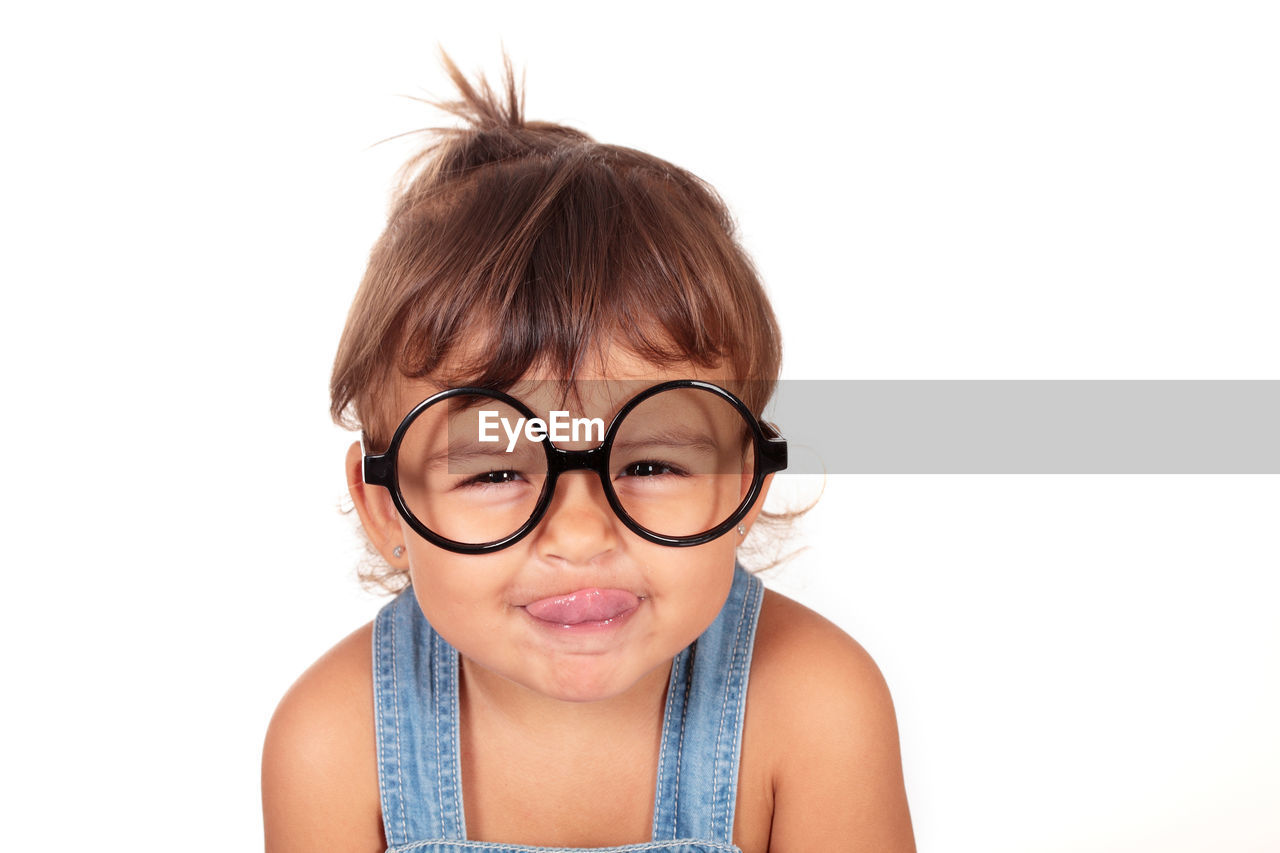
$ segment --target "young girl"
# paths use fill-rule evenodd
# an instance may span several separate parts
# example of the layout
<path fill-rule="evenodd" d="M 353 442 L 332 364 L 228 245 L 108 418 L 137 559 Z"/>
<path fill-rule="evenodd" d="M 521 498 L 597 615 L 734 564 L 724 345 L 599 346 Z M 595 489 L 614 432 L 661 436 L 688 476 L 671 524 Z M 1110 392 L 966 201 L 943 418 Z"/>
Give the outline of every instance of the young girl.
<path fill-rule="evenodd" d="M 370 542 L 387 563 L 378 580 L 399 595 L 305 672 L 280 703 L 267 734 L 262 769 L 267 851 L 615 849 L 657 851 L 913 850 L 892 702 L 875 664 L 849 636 L 807 608 L 768 590 L 736 563 L 736 550 L 756 521 L 774 473 L 786 466 L 785 440 L 759 418 L 779 373 L 780 339 L 768 300 L 715 192 L 685 170 L 633 149 L 597 143 L 572 128 L 525 120 L 509 63 L 502 93 L 472 85 L 445 59 L 462 99 L 445 106 L 467 125 L 443 132 L 411 163 L 348 319 L 331 381 L 334 418 L 363 430 L 345 462 L 351 495 Z"/>

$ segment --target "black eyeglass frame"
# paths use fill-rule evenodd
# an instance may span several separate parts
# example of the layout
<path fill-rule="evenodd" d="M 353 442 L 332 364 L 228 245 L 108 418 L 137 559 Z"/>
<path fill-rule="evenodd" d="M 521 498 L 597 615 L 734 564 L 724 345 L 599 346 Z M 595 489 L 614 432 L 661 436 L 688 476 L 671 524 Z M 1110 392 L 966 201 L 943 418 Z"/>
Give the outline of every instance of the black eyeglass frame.
<path fill-rule="evenodd" d="M 394 433 L 386 453 L 362 455 L 362 476 L 364 483 L 387 488 L 400 515 L 419 535 L 441 548 L 463 554 L 491 553 L 513 545 L 529 534 L 543 518 L 554 496 L 555 486 L 560 474 L 577 470 L 594 471 L 598 476 L 609 504 L 616 516 L 631 530 L 648 541 L 674 547 L 696 546 L 712 541 L 736 526 L 746 515 L 759 494 L 766 476 L 786 469 L 788 462 L 787 443 L 774 426 L 757 418 L 740 398 L 720 386 L 700 380 L 684 379 L 663 382 L 643 390 L 625 404 L 613 418 L 600 445 L 586 450 L 568 450 L 556 447 L 548 437 L 541 440 L 547 460 L 546 479 L 536 505 L 528 520 L 514 532 L 500 539 L 478 544 L 464 543 L 446 538 L 428 528 L 408 508 L 398 483 L 397 462 L 400 447 L 415 419 L 433 405 L 455 396 L 484 395 L 510 405 L 528 419 L 537 417 L 524 403 L 503 392 L 471 386 L 445 390 L 425 399 L 406 415 Z M 641 403 L 657 394 L 678 388 L 696 388 L 715 394 L 733 405 L 752 429 L 754 450 L 754 475 L 751 485 L 738 508 L 722 523 L 703 533 L 680 537 L 665 536 L 646 529 L 627 514 L 614 490 L 607 465 L 614 440 L 625 417 Z"/>

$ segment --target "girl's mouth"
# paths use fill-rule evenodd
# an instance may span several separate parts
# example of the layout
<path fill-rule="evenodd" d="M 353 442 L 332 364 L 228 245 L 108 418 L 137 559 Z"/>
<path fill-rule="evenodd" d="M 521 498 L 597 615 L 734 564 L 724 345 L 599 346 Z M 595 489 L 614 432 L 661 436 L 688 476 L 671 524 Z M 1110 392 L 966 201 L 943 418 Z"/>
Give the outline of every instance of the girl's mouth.
<path fill-rule="evenodd" d="M 603 627 L 616 624 L 636 609 L 644 599 L 626 590 L 610 588 L 606 589 L 591 587 L 530 602 L 523 607 L 531 617 L 549 626 L 564 629 L 582 629 Z"/>

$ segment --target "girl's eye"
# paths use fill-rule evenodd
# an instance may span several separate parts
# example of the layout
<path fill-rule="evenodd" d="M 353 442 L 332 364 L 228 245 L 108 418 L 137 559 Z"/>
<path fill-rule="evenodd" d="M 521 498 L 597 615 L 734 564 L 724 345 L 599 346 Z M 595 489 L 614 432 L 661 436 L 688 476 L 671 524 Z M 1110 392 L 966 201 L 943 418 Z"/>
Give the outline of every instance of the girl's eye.
<path fill-rule="evenodd" d="M 516 482 L 521 479 L 518 472 L 510 470 L 495 470 L 480 474 L 470 480 L 469 483 L 482 486 L 502 484 Z"/>
<path fill-rule="evenodd" d="M 621 477 L 651 477 L 663 475 L 681 474 L 682 472 L 669 464 L 658 461 L 641 461 L 628 464 L 621 470 Z"/>

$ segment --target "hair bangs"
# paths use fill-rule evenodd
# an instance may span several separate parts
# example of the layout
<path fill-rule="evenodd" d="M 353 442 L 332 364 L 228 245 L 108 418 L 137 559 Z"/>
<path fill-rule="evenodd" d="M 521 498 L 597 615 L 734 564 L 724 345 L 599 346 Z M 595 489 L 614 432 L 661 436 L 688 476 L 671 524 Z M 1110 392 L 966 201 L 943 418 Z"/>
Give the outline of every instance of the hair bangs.
<path fill-rule="evenodd" d="M 602 346 L 621 344 L 656 366 L 689 363 L 709 367 L 745 349 L 731 350 L 731 306 L 736 304 L 733 255 L 714 238 L 724 231 L 706 206 L 687 204 L 683 193 L 671 191 L 669 177 L 633 164 L 610 168 L 596 152 L 566 150 L 551 158 L 502 164 L 469 176 L 467 191 L 449 194 L 451 203 L 422 212 L 416 234 L 431 233 L 430 245 L 413 245 L 409 255 L 433 261 L 404 305 L 398 366 L 404 377 L 419 379 L 434 376 L 451 384 L 472 384 L 504 391 L 537 365 L 570 383 L 581 365 Z M 751 364 L 734 364 L 736 374 L 749 375 Z M 632 153 L 621 149 L 609 160 Z"/>

